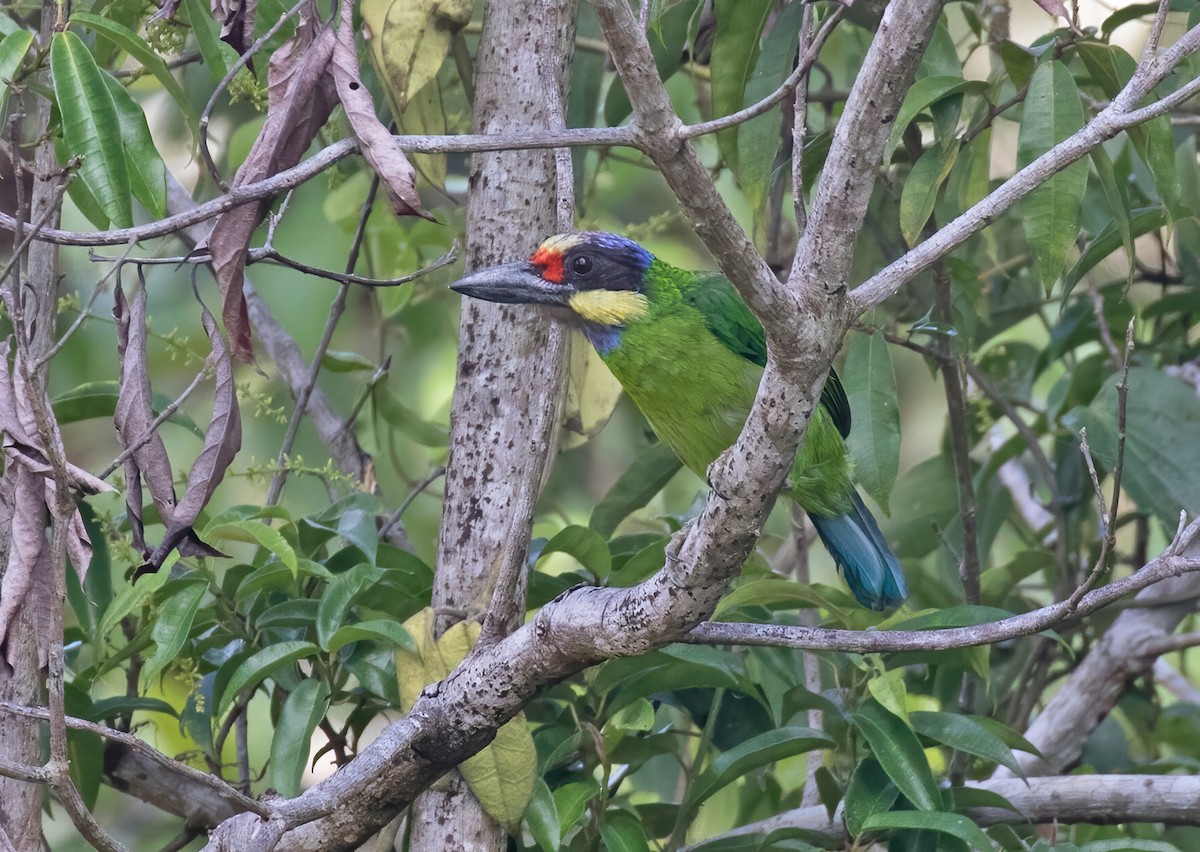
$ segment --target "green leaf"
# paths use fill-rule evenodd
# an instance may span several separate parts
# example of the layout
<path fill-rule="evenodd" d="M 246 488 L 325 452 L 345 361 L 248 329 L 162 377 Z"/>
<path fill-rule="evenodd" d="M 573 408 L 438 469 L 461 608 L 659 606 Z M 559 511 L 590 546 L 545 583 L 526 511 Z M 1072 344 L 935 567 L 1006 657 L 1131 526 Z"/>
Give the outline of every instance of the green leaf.
<path fill-rule="evenodd" d="M 852 717 L 855 725 L 867 740 L 873 754 L 897 788 L 913 805 L 922 810 L 933 811 L 941 808 L 940 794 L 922 748 L 912 729 L 901 719 L 888 711 L 874 700 L 864 703 Z"/>
<path fill-rule="evenodd" d="M 853 335 L 848 348 L 847 359 L 843 373 L 854 425 L 847 440 L 847 444 L 857 480 L 886 513 L 890 514 L 889 499 L 898 474 L 901 442 L 901 425 L 898 405 L 896 380 L 890 348 L 881 334 Z"/>
<path fill-rule="evenodd" d="M 168 559 L 159 571 L 139 578 L 138 582 L 116 596 L 106 608 L 102 617 L 97 631 L 99 636 L 104 637 L 119 624 L 122 619 L 143 605 L 145 601 L 166 583 L 170 576 L 170 568 L 178 558 L 177 553 Z"/>
<path fill-rule="evenodd" d="M 898 113 L 882 158 L 882 163 L 889 163 L 896 148 L 902 140 L 905 130 L 918 115 L 943 99 L 967 93 L 984 91 L 987 85 L 980 81 L 966 81 L 960 76 L 938 75 L 923 78 L 915 82 L 909 89 Z"/>
<path fill-rule="evenodd" d="M 112 418 L 115 412 L 119 388 L 118 382 L 105 380 L 81 384 L 56 396 L 52 402 L 53 410 L 60 423 L 72 423 L 94 418 Z M 190 417 L 177 409 L 166 420 L 185 428 L 201 439 L 205 434 Z M 154 393 L 152 400 L 153 413 L 157 416 L 173 402 L 163 394 Z"/>
<path fill-rule="evenodd" d="M 372 389 L 372 395 L 379 412 L 385 421 L 415 442 L 428 447 L 443 449 L 448 445 L 449 430 L 446 425 L 423 419 L 401 402 L 398 396 L 383 384 L 377 384 Z"/>
<path fill-rule="evenodd" d="M 759 55 L 759 41 L 771 4 L 770 0 L 715 0 L 716 27 L 710 64 L 712 111 L 718 117 L 734 113 L 742 108 L 746 87 Z M 738 127 L 733 127 L 716 133 L 718 145 L 725 162 L 731 166 L 735 174 L 739 172 Z M 790 60 L 787 65 L 790 72 Z"/>
<path fill-rule="evenodd" d="M 473 793 L 488 814 L 512 833 L 516 833 L 534 792 L 534 784 L 537 779 L 537 751 L 522 712 L 497 730 L 495 738 L 488 746 L 459 765 L 458 769 Z"/>
<path fill-rule="evenodd" d="M 1036 58 L 1026 47 L 1008 39 L 1004 39 L 999 44 L 999 54 L 1005 70 L 1015 87 L 1024 87 L 1029 81 L 1035 68 Z"/>
<path fill-rule="evenodd" d="M 127 715 L 136 712 L 154 712 L 161 713 L 177 718 L 179 714 L 172 705 L 161 699 L 139 696 L 126 696 L 122 695 L 96 701 L 92 703 L 85 717 L 93 721 L 100 722 L 114 717 L 119 714 Z"/>
<path fill-rule="evenodd" d="M 739 607 L 748 606 L 758 606 L 774 609 L 827 608 L 832 616 L 839 619 L 846 613 L 813 586 L 773 576 L 764 578 L 742 583 L 721 599 L 712 616 L 713 620 L 722 619 Z"/>
<path fill-rule="evenodd" d="M 312 643 L 304 641 L 286 641 L 265 647 L 240 663 L 233 671 L 217 702 L 217 716 L 223 714 L 242 690 L 255 686 L 280 668 L 301 659 L 317 655 L 321 649 Z"/>
<path fill-rule="evenodd" d="M 572 525 L 562 529 L 548 541 L 541 551 L 539 559 L 551 553 L 564 553 L 571 556 L 598 577 L 603 578 L 607 576 L 611 568 L 611 556 L 607 544 L 602 536 L 591 528 L 576 525 Z"/>
<path fill-rule="evenodd" d="M 989 623 L 1012 617 L 1013 613 L 1000 608 L 977 605 L 957 605 L 933 610 L 899 621 L 892 625 L 892 629 L 912 631 L 970 626 Z"/>
<path fill-rule="evenodd" d="M 33 32 L 25 30 L 18 30 L 5 36 L 0 43 L 0 126 L 8 126 L 5 122 L 7 103 L 13 88 L 12 84 L 34 40 Z"/>
<path fill-rule="evenodd" d="M 670 480 L 681 468 L 682 464 L 670 448 L 661 443 L 654 443 L 640 449 L 634 461 L 600 502 L 593 509 L 588 525 L 603 537 L 610 537 L 623 519 L 633 512 L 645 506 Z"/>
<path fill-rule="evenodd" d="M 187 582 L 159 606 L 151 633 L 156 646 L 155 653 L 145 665 L 144 676 L 148 683 L 168 664 L 176 658 L 186 642 L 202 598 L 208 589 L 207 583 L 202 580 Z"/>
<path fill-rule="evenodd" d="M 329 685 L 316 678 L 310 678 L 301 681 L 298 687 L 289 695 L 282 708 L 272 737 L 270 761 L 271 784 L 280 795 L 290 798 L 299 795 L 301 778 L 308 764 L 311 747 L 311 737 L 326 712 L 330 695 Z"/>
<path fill-rule="evenodd" d="M 166 168 L 150 134 L 145 115 L 141 107 L 122 84 L 106 72 L 101 73 L 113 99 L 117 114 L 133 195 L 156 217 L 166 216 Z"/>
<path fill-rule="evenodd" d="M 562 834 L 559 821 L 559 817 L 554 796 L 547 784 L 542 778 L 537 778 L 534 783 L 534 791 L 525 815 L 525 821 L 536 843 L 546 852 L 559 852 Z"/>
<path fill-rule="evenodd" d="M 1142 838 L 1122 838 L 1092 841 L 1078 846 L 1076 852 L 1181 852 L 1181 847 L 1169 842 Z"/>
<path fill-rule="evenodd" d="M 108 18 L 84 12 L 73 12 L 70 22 L 82 24 L 110 41 L 135 59 L 160 82 L 187 118 L 189 128 L 198 126 L 199 116 L 187 95 L 162 58 L 136 33 L 119 23 Z"/>
<path fill-rule="evenodd" d="M 687 0 L 659 6 L 660 12 L 649 27 L 646 36 L 661 80 L 668 80 L 680 67 L 689 32 L 689 27 L 698 5 L 697 0 Z M 611 85 L 605 99 L 604 114 L 606 125 L 617 126 L 630 114 L 631 105 L 623 84 L 618 77 Z"/>
<path fill-rule="evenodd" d="M 1130 369 L 1127 411 L 1125 454 L 1122 486 L 1142 510 L 1155 514 L 1171 529 L 1175 529 L 1181 508 L 1193 514 L 1200 510 L 1200 446 L 1195 439 L 1200 423 L 1200 400 L 1190 386 L 1153 368 L 1138 366 Z M 1086 427 L 1089 446 L 1097 464 L 1110 471 L 1115 466 L 1117 447 L 1117 394 L 1114 380 L 1105 383 L 1097 397 L 1087 408 L 1078 407 L 1062 417 L 1064 424 L 1073 431 Z"/>
<path fill-rule="evenodd" d="M 905 829 L 928 830 L 951 835 L 960 839 L 972 849 L 981 850 L 993 849 L 993 845 L 987 836 L 973 821 L 961 814 L 935 811 L 890 811 L 872 815 L 865 820 L 861 828 L 863 832 L 870 831 Z"/>
<path fill-rule="evenodd" d="M 105 214 L 116 227 L 132 227 L 132 212 L 130 182 L 115 104 L 90 51 L 74 33 L 66 31 L 54 34 L 51 45 L 50 60 L 55 94 L 62 119 L 64 136 L 69 155 L 83 157 L 79 173 Z"/>
<path fill-rule="evenodd" d="M 1079 235 L 1081 207 L 1087 182 L 1087 163 L 1079 160 L 1053 176 L 1029 194 L 1020 204 L 1025 236 L 1036 255 L 1044 284 L 1051 285 L 1063 273 L 1068 250 Z M 1038 67 L 1031 80 L 1018 137 L 1018 168 L 1025 167 L 1058 143 L 1071 136 L 1084 125 L 1084 116 L 1079 93 L 1073 78 L 1065 63 L 1051 60 Z"/>
<path fill-rule="evenodd" d="M 908 245 L 913 246 L 920 241 L 924 227 L 932 214 L 941 187 L 953 167 L 959 152 L 958 140 L 952 140 L 947 144 L 939 144 L 926 150 L 916 162 L 904 184 L 900 202 L 899 219 L 901 231 Z"/>
<path fill-rule="evenodd" d="M 908 719 L 907 703 L 908 699 L 903 670 L 899 668 L 888 670 L 884 669 L 880 655 L 867 655 L 866 659 L 872 661 L 872 673 L 867 682 L 868 692 L 886 709 L 907 723 Z"/>
<path fill-rule="evenodd" d="M 322 367 L 327 371 L 337 373 L 368 371 L 375 372 L 379 367 L 374 361 L 358 353 L 350 351 L 331 351 L 326 352 L 322 360 Z"/>
<path fill-rule="evenodd" d="M 228 72 L 229 67 L 237 61 L 238 57 L 233 48 L 219 39 L 219 29 L 206 3 L 202 0 L 182 0 L 204 64 L 209 70 L 214 82 L 220 82 Z"/>
<path fill-rule="evenodd" d="M 846 790 L 844 819 L 849 832 L 854 835 L 861 833 L 863 825 L 871 816 L 889 811 L 895 803 L 899 795 L 899 791 L 875 758 L 866 758 L 857 766 Z"/>
<path fill-rule="evenodd" d="M 945 712 L 915 711 L 909 714 L 909 719 L 916 733 L 950 747 L 1004 766 L 1020 777 L 1024 778 L 1023 770 L 1010 749 L 1000 738 L 969 717 Z"/>
<path fill-rule="evenodd" d="M 1164 205 L 1171 209 L 1179 202 L 1180 191 L 1175 169 L 1174 146 L 1169 116 L 1162 115 L 1129 129 L 1128 133 L 1134 147 L 1153 175 L 1155 186 Z M 1119 45 L 1085 41 L 1076 45 L 1076 50 L 1105 98 L 1112 99 L 1123 89 L 1136 70 L 1136 61 Z"/>
<path fill-rule="evenodd" d="M 565 836 L 575 825 L 583 815 L 587 808 L 587 803 L 597 796 L 599 791 L 598 783 L 591 779 L 584 781 L 570 783 L 556 789 L 553 794 L 559 820 L 560 835 Z"/>
<path fill-rule="evenodd" d="M 761 218 L 773 168 L 781 142 L 782 108 L 778 106 L 740 126 L 737 132 L 737 179 L 757 220 Z M 749 106 L 762 100 L 778 88 L 790 73 L 798 51 L 798 35 L 803 13 L 803 4 L 790 4 L 781 11 L 764 40 L 761 54 L 745 90 L 744 105 Z"/>
<path fill-rule="evenodd" d="M 356 599 L 369 589 L 382 576 L 382 570 L 370 564 L 362 563 L 336 576 L 327 586 L 321 597 L 317 615 L 316 626 L 318 641 L 323 649 L 332 650 L 330 644 L 333 636 L 342 625 L 348 612 Z"/>
<path fill-rule="evenodd" d="M 602 847 L 607 852 L 649 852 L 649 845 L 640 820 L 625 810 L 608 809 L 601 817 L 600 828 Z"/>
<path fill-rule="evenodd" d="M 200 537 L 206 541 L 238 541 L 258 544 L 276 556 L 288 569 L 293 577 L 297 577 L 299 572 L 296 553 L 278 529 L 266 526 L 261 520 L 247 520 L 208 525 Z"/>
<path fill-rule="evenodd" d="M 1068 293 L 1090 272 L 1103 260 L 1122 246 L 1126 240 L 1123 223 L 1114 218 L 1095 235 L 1062 280 L 1063 292 Z M 1166 211 L 1161 208 L 1140 208 L 1142 209 L 1129 211 L 1129 235 L 1135 239 L 1153 232 L 1166 225 Z"/>
<path fill-rule="evenodd" d="M 720 789 L 751 771 L 782 759 L 816 749 L 829 748 L 835 745 L 834 741 L 822 732 L 799 726 L 789 726 L 762 733 L 721 754 L 695 780 L 688 795 L 688 808 L 696 808 Z"/>
<path fill-rule="evenodd" d="M 361 641 L 377 641 L 404 648 L 416 652 L 416 644 L 403 625 L 392 620 L 376 619 L 342 626 L 329 638 L 328 651 L 335 651 L 350 643 Z"/>
<path fill-rule="evenodd" d="M 379 540 L 376 518 L 378 499 L 362 492 L 355 492 L 330 506 L 318 514 L 304 518 L 301 522 L 301 532 L 303 541 L 304 525 L 341 536 L 345 541 L 362 552 L 373 565 L 378 560 Z"/>
<path fill-rule="evenodd" d="M 655 715 L 653 705 L 646 698 L 640 698 L 624 707 L 612 716 L 608 723 L 613 728 L 624 733 L 636 733 L 649 731 L 653 728 Z"/>

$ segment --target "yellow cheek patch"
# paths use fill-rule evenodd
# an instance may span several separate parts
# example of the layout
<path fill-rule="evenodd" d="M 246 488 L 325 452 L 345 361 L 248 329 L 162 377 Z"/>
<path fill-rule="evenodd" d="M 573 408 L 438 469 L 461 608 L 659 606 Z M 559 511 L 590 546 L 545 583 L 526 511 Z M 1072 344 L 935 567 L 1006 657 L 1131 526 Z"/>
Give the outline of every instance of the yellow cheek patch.
<path fill-rule="evenodd" d="M 570 297 L 569 305 L 582 319 L 602 325 L 616 326 L 644 317 L 648 311 L 648 301 L 644 295 L 628 290 L 612 290 L 599 289 L 581 291 Z"/>

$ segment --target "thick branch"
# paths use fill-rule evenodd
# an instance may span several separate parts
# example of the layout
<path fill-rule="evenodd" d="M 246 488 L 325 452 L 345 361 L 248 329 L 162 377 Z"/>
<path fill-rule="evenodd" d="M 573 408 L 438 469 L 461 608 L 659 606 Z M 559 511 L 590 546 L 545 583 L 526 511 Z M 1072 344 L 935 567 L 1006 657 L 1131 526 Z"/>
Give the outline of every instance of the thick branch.
<path fill-rule="evenodd" d="M 677 640 L 709 613 L 749 552 L 802 437 L 803 428 L 832 357 L 836 340 L 813 337 L 818 343 L 804 361 L 791 360 L 785 374 L 800 381 L 782 382 L 777 363 L 769 363 L 754 411 L 737 446 L 709 472 L 716 487 L 697 523 L 676 536 L 668 551 L 667 566 L 652 579 L 632 589 L 583 589 L 545 607 L 532 622 L 493 646 L 478 648 L 454 673 L 419 699 L 406 719 L 396 724 L 339 773 L 293 800 L 277 804 L 270 823 L 241 819 L 226 831 L 243 837 L 287 827 L 280 849 L 343 848 L 354 843 L 365 826 L 381 824 L 435 778 L 489 741 L 498 726 L 514 715 L 541 687 L 617 654 L 638 654 Z M 665 97 L 643 35 L 623 0 L 603 0 L 596 8 L 633 105 L 639 137 L 672 184 L 702 237 L 749 301 L 774 342 L 794 346 L 796 330 L 780 327 L 796 315 L 799 305 L 774 279 L 739 227 L 720 227 L 732 219 L 687 145 L 679 146 L 679 122 Z M 879 124 L 882 114 L 894 115 L 940 7 L 934 0 L 892 4 L 870 51 L 858 89 L 858 108 Z M 880 157 L 887 132 L 854 139 L 860 162 L 876 162 Z M 850 268 L 849 254 L 827 266 L 833 280 L 844 281 Z M 836 203 L 826 202 L 822 230 L 835 230 Z M 367 807 L 367 822 L 347 822 L 353 802 L 356 815 Z M 767 305 L 781 309 L 773 317 L 762 314 Z M 224 841 L 215 835 L 210 848 L 221 848 Z M 700 210 L 705 200 L 717 203 Z"/>
<path fill-rule="evenodd" d="M 1135 822 L 1200 825 L 1200 778 L 1193 776 L 1139 775 L 1089 775 L 1034 778 L 1026 782 L 1018 779 L 985 781 L 965 785 L 970 789 L 985 790 L 1003 797 L 1014 807 L 1015 812 L 999 808 L 974 808 L 965 813 L 980 826 L 1026 823 L 1077 823 L 1110 824 Z M 824 805 L 795 809 L 733 830 L 722 836 L 728 838 L 756 834 L 766 835 L 781 829 L 801 829 L 822 833 L 839 844 L 848 839 L 840 808 L 832 821 Z"/>
<path fill-rule="evenodd" d="M 1081 158 L 1108 139 L 1129 128 L 1165 113 L 1200 92 L 1200 78 L 1191 80 L 1175 92 L 1148 106 L 1137 108 L 1138 104 L 1187 57 L 1200 48 L 1200 26 L 1189 31 L 1155 60 L 1142 64 L 1121 93 L 1079 131 L 1054 147 L 1019 171 L 981 201 L 893 263 L 870 278 L 850 294 L 851 314 L 857 315 L 888 298 L 902 286 L 997 218 L 1014 204 L 1053 175 Z"/>

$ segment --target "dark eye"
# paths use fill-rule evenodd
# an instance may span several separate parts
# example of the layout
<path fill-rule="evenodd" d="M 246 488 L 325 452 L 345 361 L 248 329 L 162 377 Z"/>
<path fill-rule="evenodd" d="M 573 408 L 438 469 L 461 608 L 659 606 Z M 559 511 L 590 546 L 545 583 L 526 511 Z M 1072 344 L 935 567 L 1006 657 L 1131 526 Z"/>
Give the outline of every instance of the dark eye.
<path fill-rule="evenodd" d="M 576 257 L 572 262 L 572 270 L 576 275 L 585 276 L 593 269 L 593 262 L 591 257 L 586 255 L 582 255 Z"/>

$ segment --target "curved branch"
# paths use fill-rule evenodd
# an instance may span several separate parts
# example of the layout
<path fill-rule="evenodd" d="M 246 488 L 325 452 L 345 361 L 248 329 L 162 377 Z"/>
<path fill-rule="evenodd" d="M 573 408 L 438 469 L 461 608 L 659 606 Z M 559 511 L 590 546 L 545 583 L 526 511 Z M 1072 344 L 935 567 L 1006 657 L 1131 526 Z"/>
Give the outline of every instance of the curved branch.
<path fill-rule="evenodd" d="M 965 812 L 978 826 L 1050 822 L 1108 824 L 1135 822 L 1200 825 L 1200 778 L 1192 776 L 1142 775 L 1089 775 L 1084 776 L 1057 776 L 1029 779 L 993 780 L 966 784 L 966 789 L 987 791 L 1005 798 L 1015 808 L 971 808 Z M 728 831 L 721 838 L 731 838 L 757 834 L 766 835 L 781 829 L 799 829 L 823 834 L 839 844 L 848 838 L 841 807 L 832 820 L 823 805 L 795 809 Z M 685 847 L 681 852 L 689 852 L 698 847 Z"/>
<path fill-rule="evenodd" d="M 1109 605 L 1124 596 L 1185 573 L 1200 571 L 1200 556 L 1166 555 L 1153 560 L 1133 575 L 1092 591 L 1082 597 L 1077 607 L 1072 608 L 1069 601 L 1062 601 L 1030 612 L 985 624 L 937 630 L 895 630 L 861 631 L 768 624 L 706 622 L 693 629 L 684 640 L 696 644 L 724 644 L 790 647 L 795 649 L 871 653 L 917 650 L 936 651 L 990 644 L 1042 632 L 1068 620 L 1083 616 Z M 1200 525 L 1199 520 L 1189 529 L 1194 533 Z"/>
<path fill-rule="evenodd" d="M 1105 141 L 1132 127 L 1168 112 L 1200 92 L 1200 78 L 1193 79 L 1169 95 L 1145 107 L 1135 107 L 1185 59 L 1200 48 L 1200 30 L 1200 25 L 1190 30 L 1156 60 L 1143 63 L 1119 95 L 1080 130 L 1036 159 L 967 211 L 852 291 L 849 308 L 856 316 L 891 296 L 902 286 L 997 218 L 1014 204 L 1053 175 L 1086 155 Z"/>
<path fill-rule="evenodd" d="M 357 139 L 344 139 L 329 146 L 297 165 L 263 180 L 234 187 L 227 193 L 188 210 L 144 225 L 104 231 L 79 232 L 45 228 L 38 232 L 37 240 L 63 245 L 86 246 L 114 245 L 160 237 L 175 233 L 240 206 L 274 196 L 305 183 L 326 169 L 359 150 Z M 630 127 L 564 130 L 497 134 L 469 134 L 448 136 L 422 135 L 395 137 L 405 153 L 468 153 L 536 148 L 574 147 L 594 145 L 636 147 L 634 130 Z M 9 214 L 0 212 L 0 230 L 15 231 L 19 222 Z"/>

